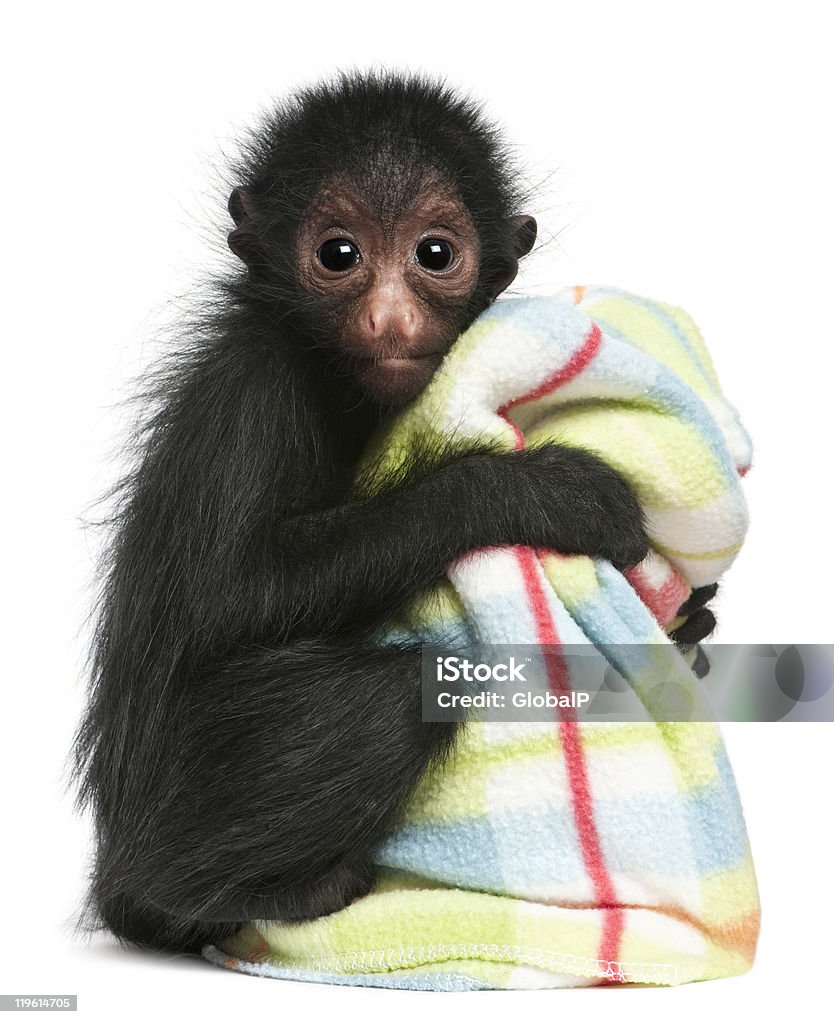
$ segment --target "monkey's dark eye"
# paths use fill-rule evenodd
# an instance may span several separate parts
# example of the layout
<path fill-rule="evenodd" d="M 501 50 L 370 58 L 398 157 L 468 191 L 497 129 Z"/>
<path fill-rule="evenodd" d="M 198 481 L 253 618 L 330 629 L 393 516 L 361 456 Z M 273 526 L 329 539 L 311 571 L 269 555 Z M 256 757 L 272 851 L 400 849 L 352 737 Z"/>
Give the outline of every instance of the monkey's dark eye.
<path fill-rule="evenodd" d="M 421 266 L 428 270 L 437 272 L 447 270 L 451 265 L 454 258 L 454 252 L 450 243 L 442 239 L 429 238 L 418 244 L 415 251 L 416 260 Z"/>
<path fill-rule="evenodd" d="M 359 261 L 360 257 L 359 248 L 348 239 L 338 238 L 328 240 L 321 245 L 317 252 L 318 259 L 326 269 L 335 272 L 342 272 L 352 269 Z"/>

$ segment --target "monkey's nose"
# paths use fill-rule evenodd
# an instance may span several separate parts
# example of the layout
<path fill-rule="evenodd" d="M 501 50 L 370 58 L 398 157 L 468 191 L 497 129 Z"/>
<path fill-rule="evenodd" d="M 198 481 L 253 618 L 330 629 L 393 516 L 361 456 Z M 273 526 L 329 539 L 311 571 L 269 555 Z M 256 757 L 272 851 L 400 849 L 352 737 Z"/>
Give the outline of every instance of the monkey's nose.
<path fill-rule="evenodd" d="M 386 337 L 397 337 L 405 341 L 412 341 L 419 331 L 419 316 L 411 301 L 393 298 L 369 303 L 366 308 L 366 326 L 371 337 L 376 340 Z"/>

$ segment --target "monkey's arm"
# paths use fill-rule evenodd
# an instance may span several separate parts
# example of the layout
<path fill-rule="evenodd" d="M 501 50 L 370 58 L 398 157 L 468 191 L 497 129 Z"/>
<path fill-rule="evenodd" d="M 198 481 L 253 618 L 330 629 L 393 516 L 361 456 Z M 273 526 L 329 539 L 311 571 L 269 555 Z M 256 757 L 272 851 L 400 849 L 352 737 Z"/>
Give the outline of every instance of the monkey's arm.
<path fill-rule="evenodd" d="M 624 479 L 596 456 L 583 450 L 553 444 L 519 453 L 480 452 L 456 458 L 423 477 L 370 498 L 273 524 L 253 558 L 252 579 L 257 581 L 256 607 L 260 609 L 258 639 L 336 633 L 346 625 L 368 627 L 413 595 L 438 581 L 452 560 L 466 551 L 489 545 L 520 544 L 549 547 L 562 552 L 605 556 L 620 566 L 639 562 L 649 550 L 640 506 Z"/>

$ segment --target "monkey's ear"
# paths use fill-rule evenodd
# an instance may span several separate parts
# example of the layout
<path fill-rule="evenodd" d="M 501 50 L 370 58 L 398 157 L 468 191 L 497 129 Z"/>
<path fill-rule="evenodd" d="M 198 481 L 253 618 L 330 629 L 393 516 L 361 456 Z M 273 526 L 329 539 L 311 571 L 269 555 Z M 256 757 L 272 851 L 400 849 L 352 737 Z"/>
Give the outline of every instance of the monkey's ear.
<path fill-rule="evenodd" d="M 531 250 L 536 240 L 537 234 L 537 223 L 534 217 L 527 215 L 519 215 L 511 219 L 510 223 L 514 238 L 514 255 L 517 260 L 528 254 Z"/>
<path fill-rule="evenodd" d="M 509 223 L 512 238 L 511 245 L 511 256 L 508 260 L 502 273 L 495 277 L 488 287 L 489 295 L 494 299 L 500 294 L 513 282 L 518 272 L 518 260 L 527 255 L 534 245 L 537 235 L 537 221 L 530 215 L 520 215 L 512 218 Z"/>
<path fill-rule="evenodd" d="M 256 261 L 259 254 L 259 241 L 256 228 L 257 210 L 254 198 L 248 189 L 241 187 L 237 187 L 232 190 L 228 203 L 228 210 L 236 226 L 229 234 L 227 239 L 229 247 L 234 254 L 245 263 L 250 266 Z"/>

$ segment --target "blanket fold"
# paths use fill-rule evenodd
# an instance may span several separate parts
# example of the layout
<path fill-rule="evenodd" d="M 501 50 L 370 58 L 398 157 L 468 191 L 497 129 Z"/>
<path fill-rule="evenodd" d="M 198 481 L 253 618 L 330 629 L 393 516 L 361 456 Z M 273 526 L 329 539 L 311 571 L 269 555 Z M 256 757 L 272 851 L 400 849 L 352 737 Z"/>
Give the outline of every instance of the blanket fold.
<path fill-rule="evenodd" d="M 700 684 L 667 634 L 680 623 L 676 613 L 693 588 L 713 583 L 729 568 L 744 539 L 748 517 L 740 482 L 752 459 L 749 438 L 721 389 L 696 324 L 683 310 L 611 288 L 574 287 L 550 297 L 499 300 L 459 338 L 424 394 L 386 425 L 368 450 L 362 478 L 370 487 L 395 477 L 414 449 L 434 437 L 478 443 L 488 438 L 511 450 L 554 441 L 593 449 L 628 478 L 646 513 L 652 550 L 644 562 L 623 574 L 602 560 L 516 546 L 473 551 L 452 564 L 442 585 L 407 608 L 383 643 L 406 639 L 435 644 L 594 644 L 648 708 L 653 720 L 636 723 L 579 722 L 560 710 L 548 722 L 470 722 L 463 726 L 451 761 L 425 776 L 402 821 L 378 851 L 379 879 L 372 893 L 334 915 L 301 925 L 253 921 L 221 948 L 206 947 L 208 960 L 251 974 L 345 984 L 441 990 L 580 986 L 610 983 L 675 984 L 739 974 L 751 967 L 759 929 L 758 893 L 741 807 L 718 727 L 710 722 L 666 722 L 657 699 L 659 681 L 673 679 L 697 699 Z"/>

